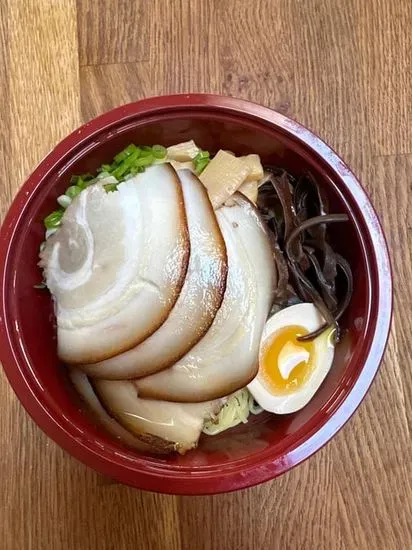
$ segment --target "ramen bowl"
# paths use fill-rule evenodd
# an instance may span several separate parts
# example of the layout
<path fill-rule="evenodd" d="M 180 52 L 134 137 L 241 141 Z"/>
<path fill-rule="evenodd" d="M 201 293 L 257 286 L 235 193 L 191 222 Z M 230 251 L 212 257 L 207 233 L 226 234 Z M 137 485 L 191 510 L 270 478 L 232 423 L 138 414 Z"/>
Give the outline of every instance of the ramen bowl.
<path fill-rule="evenodd" d="M 274 478 L 302 462 L 328 442 L 353 414 L 371 385 L 383 355 L 390 327 L 392 304 L 392 281 L 387 248 L 381 227 L 367 194 L 351 171 L 332 149 L 310 131 L 294 121 L 266 107 L 229 97 L 194 94 L 151 98 L 117 108 L 89 122 L 64 139 L 41 163 L 24 184 L 12 204 L 1 229 L 0 248 L 1 307 L 0 314 L 0 352 L 5 373 L 22 404 L 41 429 L 70 454 L 98 472 L 140 489 L 177 494 L 211 494 L 245 488 Z M 349 260 L 355 281 L 353 297 L 341 323 L 347 334 L 337 347 L 332 369 L 312 401 L 297 413 L 280 416 L 263 413 L 244 424 L 215 436 L 202 436 L 198 448 L 184 455 L 156 456 L 139 454 L 113 439 L 95 424 L 85 411 L 70 384 L 64 367 L 57 358 L 55 325 L 50 295 L 33 287 L 42 278 L 37 264 L 39 246 L 44 237 L 43 218 L 55 208 L 56 198 L 66 190 L 71 175 L 94 171 L 130 143 L 169 145 L 192 139 L 201 147 L 212 152 L 225 148 L 238 154 L 259 153 L 263 163 L 280 166 L 296 176 L 309 170 L 328 195 L 331 211 L 346 213 L 351 220 L 342 228 L 331 227 L 331 240 L 334 248 Z"/>

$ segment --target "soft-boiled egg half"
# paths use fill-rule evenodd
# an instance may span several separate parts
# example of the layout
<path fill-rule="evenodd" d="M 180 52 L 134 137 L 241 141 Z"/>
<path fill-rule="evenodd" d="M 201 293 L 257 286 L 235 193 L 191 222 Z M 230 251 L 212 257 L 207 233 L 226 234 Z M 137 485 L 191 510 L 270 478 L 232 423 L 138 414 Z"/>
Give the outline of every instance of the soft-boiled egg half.
<path fill-rule="evenodd" d="M 324 322 L 323 318 L 315 306 L 309 303 L 301 303 L 284 309 L 272 316 L 267 322 L 262 337 L 259 358 L 259 369 L 257 377 L 247 386 L 254 398 L 263 409 L 276 414 L 285 414 L 292 413 L 304 407 L 311 399 L 319 388 L 329 371 L 334 357 L 334 329 L 328 329 L 312 341 L 299 341 L 299 337 L 317 330 Z"/>

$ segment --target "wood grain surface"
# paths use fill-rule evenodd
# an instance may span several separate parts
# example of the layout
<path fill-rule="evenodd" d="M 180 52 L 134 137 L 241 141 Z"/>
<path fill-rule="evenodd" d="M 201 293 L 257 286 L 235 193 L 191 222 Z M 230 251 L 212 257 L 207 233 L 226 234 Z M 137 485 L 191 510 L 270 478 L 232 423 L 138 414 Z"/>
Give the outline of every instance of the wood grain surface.
<path fill-rule="evenodd" d="M 2 374 L 0 380 L 0 488 L 0 549 L 5 550 L 122 550 L 126 549 L 205 550 L 220 549 L 407 550 L 412 548 L 412 456 L 410 432 L 412 427 L 411 281 L 412 81 L 412 1 L 404 0 L 151 0 L 0 0 L 0 202 L 2 217 L 21 183 L 52 146 L 81 122 L 117 105 L 151 95 L 193 91 L 216 92 L 246 98 L 275 108 L 314 129 L 347 160 L 369 191 L 384 223 L 393 260 L 395 281 L 395 310 L 393 328 L 385 360 L 375 383 L 355 416 L 333 441 L 309 461 L 279 479 L 245 491 L 213 497 L 173 497 L 140 492 L 114 483 L 81 465 L 58 448 L 30 421 Z"/>

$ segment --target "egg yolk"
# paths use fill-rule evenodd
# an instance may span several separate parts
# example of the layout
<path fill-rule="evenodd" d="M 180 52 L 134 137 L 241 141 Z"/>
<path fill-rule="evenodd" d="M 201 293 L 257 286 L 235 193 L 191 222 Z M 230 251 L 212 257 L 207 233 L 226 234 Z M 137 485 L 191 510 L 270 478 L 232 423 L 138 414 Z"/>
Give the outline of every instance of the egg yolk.
<path fill-rule="evenodd" d="M 299 341 L 297 338 L 308 333 L 305 328 L 298 326 L 289 326 L 279 330 L 263 345 L 260 356 L 260 373 L 268 386 L 277 394 L 289 394 L 294 392 L 300 388 L 306 381 L 313 370 L 313 365 L 314 345 L 313 341 Z"/>

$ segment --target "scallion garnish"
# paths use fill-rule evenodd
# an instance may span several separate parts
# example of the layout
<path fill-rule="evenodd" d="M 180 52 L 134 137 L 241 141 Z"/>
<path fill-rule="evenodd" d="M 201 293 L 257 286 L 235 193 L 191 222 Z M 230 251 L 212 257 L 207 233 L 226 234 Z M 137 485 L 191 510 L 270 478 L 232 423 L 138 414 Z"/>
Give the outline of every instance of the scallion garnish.
<path fill-rule="evenodd" d="M 70 197 L 65 194 L 64 195 L 60 195 L 57 199 L 58 204 L 64 209 L 65 209 L 71 204 L 72 200 Z"/>
<path fill-rule="evenodd" d="M 153 145 L 152 147 L 147 145 L 137 146 L 131 143 L 114 157 L 112 164 L 102 164 L 97 171 L 97 175 L 87 173 L 80 175 L 75 175 L 70 178 L 70 185 L 65 192 L 65 194 L 58 197 L 57 202 L 61 208 L 53 212 L 46 217 L 44 221 L 45 226 L 49 231 L 57 229 L 60 226 L 64 211 L 71 203 L 74 198 L 81 193 L 81 191 L 105 178 L 113 177 L 118 183 L 111 182 L 104 185 L 104 189 L 108 192 L 116 191 L 118 184 L 142 172 L 156 161 L 161 161 L 167 157 L 167 149 L 161 145 Z M 204 161 L 208 162 L 209 153 L 202 151 L 199 154 L 198 165 L 202 168 Z"/>
<path fill-rule="evenodd" d="M 112 192 L 117 190 L 117 184 L 111 183 L 107 184 L 106 184 L 103 186 L 106 192 Z"/>
<path fill-rule="evenodd" d="M 65 193 L 70 199 L 74 199 L 80 193 L 82 189 L 78 186 L 77 185 L 73 185 L 68 187 Z"/>
<path fill-rule="evenodd" d="M 44 224 L 47 229 L 54 229 L 60 226 L 64 211 L 64 210 L 60 209 L 55 211 L 54 211 L 50 214 L 44 219 Z"/>
<path fill-rule="evenodd" d="M 164 146 L 160 145 L 153 145 L 152 149 L 152 153 L 155 159 L 163 159 L 165 158 L 167 154 L 167 150 Z"/>
<path fill-rule="evenodd" d="M 206 167 L 209 164 L 210 160 L 210 154 L 208 151 L 204 151 L 200 150 L 193 160 L 194 165 L 196 173 L 199 175 Z"/>

